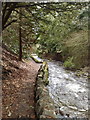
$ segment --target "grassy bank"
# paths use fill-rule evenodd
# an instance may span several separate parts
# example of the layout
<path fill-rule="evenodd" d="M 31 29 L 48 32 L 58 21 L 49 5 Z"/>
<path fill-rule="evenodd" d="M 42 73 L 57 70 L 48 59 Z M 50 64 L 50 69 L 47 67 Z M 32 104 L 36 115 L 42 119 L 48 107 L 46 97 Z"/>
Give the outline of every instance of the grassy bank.
<path fill-rule="evenodd" d="M 66 53 L 68 57 L 72 57 L 72 61 L 75 65 L 75 69 L 76 67 L 77 69 L 83 67 L 85 67 L 87 65 L 88 61 L 87 62 L 88 54 L 88 32 L 86 31 L 78 31 L 80 32 L 75 32 L 70 35 L 67 39 L 68 40 L 64 40 L 66 41 L 65 44 L 66 48 L 67 46 L 68 52 Z"/>

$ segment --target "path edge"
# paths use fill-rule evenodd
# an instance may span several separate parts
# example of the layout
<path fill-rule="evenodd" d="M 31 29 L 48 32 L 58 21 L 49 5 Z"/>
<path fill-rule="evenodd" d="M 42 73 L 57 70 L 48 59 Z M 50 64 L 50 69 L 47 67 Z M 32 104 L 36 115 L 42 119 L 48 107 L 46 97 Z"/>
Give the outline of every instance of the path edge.
<path fill-rule="evenodd" d="M 38 119 L 45 118 L 56 118 L 55 108 L 54 103 L 52 99 L 49 94 L 49 90 L 48 90 L 47 86 L 49 83 L 48 77 L 49 75 L 48 66 L 47 62 L 44 61 L 40 67 L 40 68 L 37 75 L 36 79 L 35 90 L 35 104 L 36 102 L 35 107 L 36 116 Z"/>

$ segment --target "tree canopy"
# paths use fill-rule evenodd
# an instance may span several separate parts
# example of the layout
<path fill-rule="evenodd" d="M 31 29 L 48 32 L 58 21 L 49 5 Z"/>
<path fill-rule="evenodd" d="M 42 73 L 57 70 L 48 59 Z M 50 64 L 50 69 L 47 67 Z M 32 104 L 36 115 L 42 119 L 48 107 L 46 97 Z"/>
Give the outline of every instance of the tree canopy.
<path fill-rule="evenodd" d="M 43 47 L 44 51 L 52 52 L 56 51 L 55 52 L 62 49 L 61 47 L 62 47 L 61 43 L 59 41 L 63 39 L 69 32 L 74 30 L 77 29 L 81 29 L 83 23 L 84 25 L 84 22 L 81 22 L 79 21 L 79 17 L 81 13 L 88 9 L 88 4 L 86 1 L 85 3 L 79 2 L 14 2 L 3 2 L 2 5 L 3 9 L 2 10 L 2 30 L 6 30 L 6 35 L 8 32 L 8 35 L 12 34 L 14 35 L 9 37 L 11 38 L 9 38 L 11 41 L 7 40 L 7 34 L 3 41 L 10 44 L 7 44 L 14 49 L 14 52 L 18 53 L 19 49 L 18 44 L 19 46 L 18 36 L 20 39 L 18 32 L 18 28 L 21 27 L 21 41 L 23 52 L 23 53 L 25 52 L 26 53 L 30 47 L 34 44 L 38 43 Z M 20 20 L 21 22 L 21 26 L 19 26 Z M 20 14 L 21 16 L 21 21 L 20 18 Z M 46 46 L 47 48 L 47 50 L 45 48 Z M 81 19 L 82 17 L 82 16 L 80 17 Z M 21 8 L 21 12 L 20 10 Z M 84 21 L 84 19 L 82 20 Z M 61 44 L 58 44 L 59 43 Z"/>
<path fill-rule="evenodd" d="M 28 13 L 31 14 L 34 19 L 36 18 L 36 20 L 40 19 L 42 20 L 41 18 L 40 11 L 43 12 L 44 12 L 44 16 L 49 13 L 54 15 L 56 12 L 62 12 L 75 10 L 79 9 L 78 10 L 83 8 L 84 7 L 88 5 L 87 1 L 86 3 L 69 2 L 59 3 L 50 2 L 52 3 L 48 2 L 47 3 L 41 2 L 34 2 L 26 3 L 10 2 L 5 2 L 3 3 L 2 4 L 2 9 L 3 7 L 2 13 L 2 17 L 3 23 L 2 21 L 2 26 L 3 30 L 5 28 L 13 22 L 17 21 L 15 20 L 17 19 L 13 19 L 8 23 L 7 23 L 9 19 L 10 18 L 12 13 L 14 12 L 12 11 L 16 11 L 18 13 L 20 12 L 16 9 L 21 8 L 25 8 Z M 35 15 L 37 14 L 40 15 L 36 17 Z"/>

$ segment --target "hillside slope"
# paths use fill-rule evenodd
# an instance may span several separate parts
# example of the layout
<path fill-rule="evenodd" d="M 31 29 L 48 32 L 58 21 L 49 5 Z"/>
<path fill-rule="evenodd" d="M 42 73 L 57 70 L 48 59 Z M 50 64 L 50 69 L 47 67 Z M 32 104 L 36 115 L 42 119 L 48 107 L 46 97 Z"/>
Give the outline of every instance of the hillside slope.
<path fill-rule="evenodd" d="M 78 31 L 80 32 L 75 32 L 70 35 L 66 41 L 65 39 L 66 43 L 67 44 L 65 44 L 68 50 L 67 54 L 69 54 L 67 55 L 73 57 L 73 61 L 75 65 L 76 69 L 77 68 L 85 67 L 88 63 L 88 31 Z"/>
<path fill-rule="evenodd" d="M 38 70 L 40 66 L 41 65 L 37 64 L 33 61 L 32 60 L 28 61 L 24 61 L 22 62 L 18 61 L 18 60 L 17 56 L 4 48 L 3 49 L 3 53 L 2 57 L 3 63 L 3 68 L 2 85 L 2 93 L 3 97 L 2 102 L 2 117 L 5 118 L 22 118 L 20 117 L 29 118 L 33 118 L 37 117 L 35 115 L 34 105 L 35 107 L 34 95 L 35 81 Z"/>

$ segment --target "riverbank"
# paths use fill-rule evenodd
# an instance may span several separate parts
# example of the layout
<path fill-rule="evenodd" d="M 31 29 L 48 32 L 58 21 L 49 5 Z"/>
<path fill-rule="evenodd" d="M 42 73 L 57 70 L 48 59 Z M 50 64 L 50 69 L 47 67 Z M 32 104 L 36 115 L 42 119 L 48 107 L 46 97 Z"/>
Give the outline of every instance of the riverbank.
<path fill-rule="evenodd" d="M 71 69 L 78 70 L 76 69 L 86 68 L 84 67 L 88 66 L 89 63 L 88 58 L 88 31 L 86 30 L 79 30 L 78 32 L 76 31 L 72 32 L 65 37 L 64 39 L 59 42 L 58 41 L 58 46 L 59 44 L 60 46 L 60 48 L 56 47 L 56 46 L 54 46 L 52 47 L 53 51 L 53 53 L 50 49 L 52 48 L 50 47 L 48 51 L 48 47 L 50 46 L 47 46 L 47 49 L 46 46 L 43 47 L 42 45 L 38 45 L 41 46 L 42 49 L 38 48 L 37 48 L 36 52 L 40 55 L 40 57 L 52 60 L 60 61 L 63 62 L 66 68 Z M 53 44 L 53 42 L 50 43 Z M 43 49 L 43 48 L 45 47 L 45 49 Z M 57 44 L 57 43 L 56 43 L 55 45 Z"/>
<path fill-rule="evenodd" d="M 49 62 L 57 62 L 58 64 L 58 62 L 62 63 L 63 66 L 65 70 L 75 72 L 75 75 L 78 77 L 87 77 L 88 79 L 89 70 L 89 66 L 87 66 L 80 68 L 76 69 L 72 68 L 74 69 L 70 68 L 66 68 L 64 65 L 64 61 L 57 60 L 52 57 L 48 56 L 43 56 L 42 59 L 44 59 Z M 52 56 L 53 56 L 53 55 L 52 54 Z"/>

